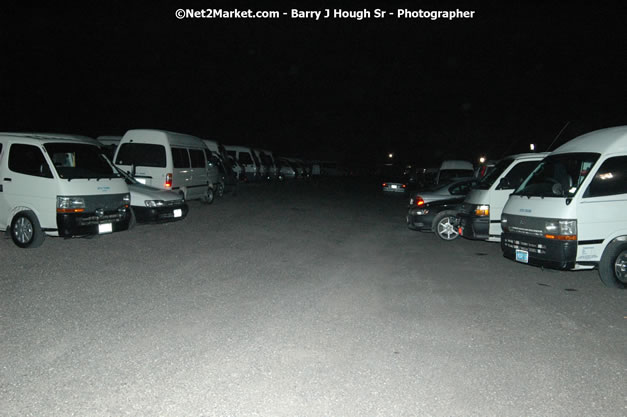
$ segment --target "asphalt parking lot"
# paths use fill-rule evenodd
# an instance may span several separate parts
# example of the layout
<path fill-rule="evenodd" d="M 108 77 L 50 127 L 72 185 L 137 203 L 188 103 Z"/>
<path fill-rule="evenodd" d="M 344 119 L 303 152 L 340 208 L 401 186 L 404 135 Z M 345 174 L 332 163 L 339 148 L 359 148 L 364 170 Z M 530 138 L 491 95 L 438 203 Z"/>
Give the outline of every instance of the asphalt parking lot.
<path fill-rule="evenodd" d="M 248 185 L 210 205 L 190 201 L 190 213 L 183 222 L 150 226 L 90 239 L 47 239 L 40 249 L 20 250 L 8 239 L 0 240 L 1 335 L 0 416 L 461 416 L 626 416 L 625 394 L 627 367 L 627 292 L 603 287 L 596 271 L 562 272 L 523 266 L 502 258 L 498 244 L 460 240 L 445 243 L 432 235 L 408 230 L 404 222 L 406 198 L 381 195 L 375 186 L 351 180 Z"/>

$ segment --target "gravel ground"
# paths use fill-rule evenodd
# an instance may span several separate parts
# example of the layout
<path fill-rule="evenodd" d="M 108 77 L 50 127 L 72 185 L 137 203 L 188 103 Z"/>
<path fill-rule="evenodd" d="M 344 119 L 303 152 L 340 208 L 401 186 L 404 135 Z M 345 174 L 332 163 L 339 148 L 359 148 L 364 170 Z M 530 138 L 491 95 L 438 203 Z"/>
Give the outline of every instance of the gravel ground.
<path fill-rule="evenodd" d="M 178 223 L 138 227 L 134 230 L 90 239 L 47 239 L 41 249 L 20 250 L 8 239 L 0 240 L 0 416 L 502 416 L 627 416 L 627 292 L 603 288 L 596 271 L 559 272 L 520 265 L 502 258 L 498 244 L 461 240 L 444 243 L 431 234 L 409 231 L 404 224 L 406 198 L 381 195 L 373 185 L 344 180 L 304 183 L 248 185 L 208 206 L 192 201 L 188 218 Z"/>

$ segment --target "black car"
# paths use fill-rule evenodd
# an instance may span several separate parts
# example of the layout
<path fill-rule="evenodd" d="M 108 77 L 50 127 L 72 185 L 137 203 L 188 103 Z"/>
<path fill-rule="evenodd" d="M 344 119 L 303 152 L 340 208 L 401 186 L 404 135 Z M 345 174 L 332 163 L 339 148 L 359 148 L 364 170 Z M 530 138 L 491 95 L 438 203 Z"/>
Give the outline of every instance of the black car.
<path fill-rule="evenodd" d="M 429 203 L 425 203 L 419 200 L 413 204 L 409 206 L 406 218 L 408 228 L 414 230 L 428 232 L 433 232 L 440 238 L 448 241 L 456 239 L 459 235 L 456 216 L 461 207 L 464 200 L 465 196 L 461 196 L 450 199 L 439 200 Z"/>

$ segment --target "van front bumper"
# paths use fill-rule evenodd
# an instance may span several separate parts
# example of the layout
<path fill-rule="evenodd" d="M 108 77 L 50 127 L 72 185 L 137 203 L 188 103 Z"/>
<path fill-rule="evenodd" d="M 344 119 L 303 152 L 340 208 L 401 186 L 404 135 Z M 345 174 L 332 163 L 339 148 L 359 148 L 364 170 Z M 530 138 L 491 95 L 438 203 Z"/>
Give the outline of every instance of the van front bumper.
<path fill-rule="evenodd" d="M 158 223 L 182 220 L 187 216 L 189 210 L 188 205 L 185 203 L 181 205 L 159 207 L 153 208 L 138 206 L 133 206 L 133 210 L 135 214 L 136 220 L 139 223 Z M 175 210 L 180 210 L 181 215 L 178 217 L 175 216 Z"/>
<path fill-rule="evenodd" d="M 94 212 L 86 213 L 57 213 L 56 219 L 57 221 L 58 235 L 62 237 L 83 236 L 100 234 L 100 225 L 111 224 L 111 232 L 115 232 L 127 230 L 131 219 L 130 210 L 123 208 L 117 210 L 104 212 L 100 215 Z"/>
<path fill-rule="evenodd" d="M 506 232 L 501 235 L 501 247 L 504 257 L 517 261 L 516 251 L 522 251 L 528 253 L 528 264 L 538 266 L 554 269 L 569 270 L 574 268 L 577 254 L 577 241 L 564 241 L 549 239 L 542 237 Z"/>
<path fill-rule="evenodd" d="M 459 221 L 459 226 L 461 229 L 461 235 L 466 238 L 476 240 L 485 240 L 489 239 L 489 227 L 490 225 L 489 216 L 478 217 L 461 211 L 457 216 Z"/>

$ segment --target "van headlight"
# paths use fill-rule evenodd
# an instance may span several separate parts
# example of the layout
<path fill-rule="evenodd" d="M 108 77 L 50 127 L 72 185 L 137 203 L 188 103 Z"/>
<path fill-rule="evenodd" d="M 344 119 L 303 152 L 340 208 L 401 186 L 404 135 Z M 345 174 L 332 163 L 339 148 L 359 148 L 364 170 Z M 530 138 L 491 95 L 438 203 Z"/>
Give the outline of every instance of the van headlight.
<path fill-rule="evenodd" d="M 145 205 L 150 208 L 161 207 L 165 205 L 165 202 L 162 200 L 145 200 Z"/>
<path fill-rule="evenodd" d="M 83 197 L 71 196 L 57 196 L 57 203 L 56 207 L 58 213 L 68 213 L 85 212 L 85 200 Z"/>
<path fill-rule="evenodd" d="M 124 195 L 122 199 L 124 205 L 127 207 L 129 206 L 131 202 L 131 198 L 130 193 L 128 193 Z"/>
<path fill-rule="evenodd" d="M 544 230 L 544 237 L 549 239 L 562 240 L 577 240 L 577 220 L 562 220 L 554 219 L 545 221 Z"/>

